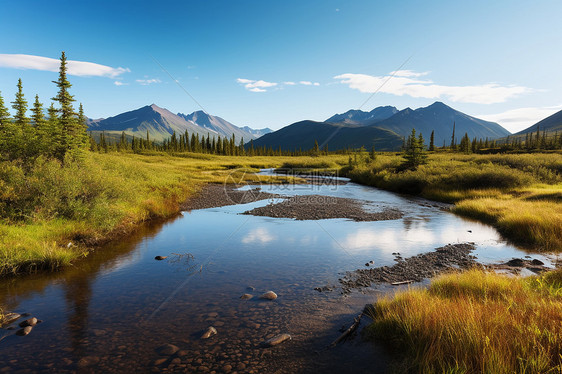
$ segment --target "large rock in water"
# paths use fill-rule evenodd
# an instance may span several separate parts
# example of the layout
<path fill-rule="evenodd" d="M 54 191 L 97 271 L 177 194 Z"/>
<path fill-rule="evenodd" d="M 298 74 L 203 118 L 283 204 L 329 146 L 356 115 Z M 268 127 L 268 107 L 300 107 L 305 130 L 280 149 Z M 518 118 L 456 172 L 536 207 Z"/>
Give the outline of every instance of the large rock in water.
<path fill-rule="evenodd" d="M 276 293 L 272 291 L 268 291 L 260 296 L 261 299 L 274 300 L 278 297 Z"/>
<path fill-rule="evenodd" d="M 179 349 L 180 348 L 176 346 L 171 344 L 165 344 L 157 348 L 157 353 L 163 356 L 169 356 L 175 354 Z"/>
<path fill-rule="evenodd" d="M 212 336 L 217 334 L 217 330 L 212 326 L 210 326 L 205 332 L 202 336 L 202 339 L 207 339 L 211 337 Z"/>
<path fill-rule="evenodd" d="M 272 347 L 279 344 L 292 339 L 290 335 L 285 333 L 276 336 L 262 343 L 263 348 L 264 347 Z"/>
<path fill-rule="evenodd" d="M 31 318 L 30 318 L 21 322 L 19 325 L 21 327 L 31 326 L 35 326 L 38 322 L 37 318 L 33 317 Z"/>
<path fill-rule="evenodd" d="M 20 336 L 25 336 L 29 334 L 32 330 L 33 327 L 31 326 L 27 326 L 17 331 L 16 334 Z"/>

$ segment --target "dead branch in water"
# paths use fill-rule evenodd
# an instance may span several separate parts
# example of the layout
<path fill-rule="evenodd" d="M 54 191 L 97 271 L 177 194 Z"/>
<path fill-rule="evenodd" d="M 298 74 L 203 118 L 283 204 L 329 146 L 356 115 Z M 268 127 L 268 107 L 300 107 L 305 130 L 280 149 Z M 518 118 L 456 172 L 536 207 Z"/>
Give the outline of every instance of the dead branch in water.
<path fill-rule="evenodd" d="M 346 330 L 335 340 L 329 345 L 329 349 L 334 347 L 339 343 L 344 340 L 352 334 L 358 327 L 360 323 L 361 319 L 363 315 L 363 312 L 357 316 L 354 320 L 353 324 Z"/>

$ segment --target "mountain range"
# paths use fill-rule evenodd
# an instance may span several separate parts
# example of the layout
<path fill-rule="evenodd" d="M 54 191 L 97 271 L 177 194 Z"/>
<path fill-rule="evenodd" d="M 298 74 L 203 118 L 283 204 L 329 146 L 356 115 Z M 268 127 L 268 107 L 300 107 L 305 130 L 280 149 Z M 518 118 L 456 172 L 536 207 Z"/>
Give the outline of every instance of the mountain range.
<path fill-rule="evenodd" d="M 450 144 L 454 125 L 457 142 L 466 132 L 470 138 L 494 139 L 507 136 L 511 133 L 496 123 L 482 120 L 460 112 L 440 102 L 436 102 L 431 105 L 413 110 L 409 108 L 399 111 L 394 107 L 390 106 L 378 107 L 369 112 L 358 110 L 351 110 L 342 114 L 336 114 L 323 122 L 305 121 L 298 122 L 266 135 L 254 141 L 254 146 L 262 146 L 292 150 L 296 148 L 309 149 L 313 147 L 316 140 L 320 145 L 327 143 L 330 150 L 334 150 L 348 147 L 355 148 L 364 145 L 368 150 L 374 145 L 376 150 L 398 150 L 402 144 L 402 139 L 410 134 L 413 128 L 422 133 L 428 144 L 431 132 L 434 131 L 435 145 Z"/>
<path fill-rule="evenodd" d="M 255 130 L 248 127 L 240 128 L 225 120 L 220 117 L 211 115 L 199 110 L 188 115 L 181 113 L 175 114 L 164 108 L 153 104 L 141 108 L 123 113 L 109 118 L 92 120 L 88 120 L 88 129 L 94 137 L 103 131 L 110 138 L 114 138 L 124 132 L 129 136 L 146 138 L 147 132 L 152 140 L 161 141 L 169 138 L 175 132 L 179 135 L 186 131 L 190 134 L 197 134 L 201 136 L 212 136 L 230 137 L 234 134 L 238 140 L 243 138 L 246 142 L 272 131 L 268 129 Z"/>
<path fill-rule="evenodd" d="M 154 104 L 107 118 L 88 120 L 89 130 L 95 138 L 103 131 L 109 139 L 118 139 L 123 131 L 127 136 L 146 137 L 147 132 L 152 140 L 161 141 L 169 138 L 173 133 L 182 134 L 186 131 L 190 134 L 230 137 L 234 134 L 238 140 L 243 138 L 246 142 L 253 141 L 254 146 L 259 147 L 264 146 L 282 150 L 311 149 L 317 141 L 321 147 L 327 145 L 330 150 L 365 146 L 368 150 L 374 145 L 377 150 L 398 150 L 413 128 L 422 133 L 428 144 L 431 132 L 434 131 L 435 145 L 450 144 L 454 125 L 457 143 L 466 132 L 470 138 L 502 139 L 512 134 L 496 123 L 483 120 L 458 111 L 440 102 L 436 102 L 431 105 L 413 110 L 409 108 L 399 110 L 392 106 L 380 106 L 370 111 L 350 110 L 341 114 L 336 114 L 322 122 L 305 120 L 294 123 L 276 131 L 267 128 L 261 129 L 253 129 L 247 126 L 242 127 L 236 126 L 220 117 L 197 111 L 190 114 L 179 113 L 175 114 Z M 543 131 L 551 132 L 562 131 L 562 110 L 519 132 L 514 136 L 536 131 L 538 126 Z"/>

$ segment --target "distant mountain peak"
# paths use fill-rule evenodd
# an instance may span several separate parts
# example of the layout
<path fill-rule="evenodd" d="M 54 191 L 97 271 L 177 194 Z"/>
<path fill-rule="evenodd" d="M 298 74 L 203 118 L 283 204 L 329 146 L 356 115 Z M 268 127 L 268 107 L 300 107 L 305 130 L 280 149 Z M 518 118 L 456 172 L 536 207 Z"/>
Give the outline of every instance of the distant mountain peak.
<path fill-rule="evenodd" d="M 361 125 L 369 125 L 381 120 L 388 118 L 398 112 L 396 108 L 392 106 L 381 106 L 375 108 L 369 112 L 366 112 L 359 109 L 351 109 L 344 113 L 335 115 L 326 120 L 326 122 L 333 123 L 343 123 Z"/>
<path fill-rule="evenodd" d="M 238 127 L 223 119 L 206 113 L 200 110 L 187 115 L 180 113 L 175 114 L 166 109 L 153 103 L 109 118 L 88 121 L 89 131 L 99 132 L 104 131 L 108 134 L 112 133 L 120 136 L 121 132 L 131 135 L 145 137 L 148 131 L 152 140 L 161 141 L 167 139 L 175 132 L 180 135 L 186 131 L 190 134 L 208 135 L 230 137 L 234 134 L 237 140 L 243 138 L 247 140 L 257 138 L 263 134 L 262 130 L 251 131 Z"/>

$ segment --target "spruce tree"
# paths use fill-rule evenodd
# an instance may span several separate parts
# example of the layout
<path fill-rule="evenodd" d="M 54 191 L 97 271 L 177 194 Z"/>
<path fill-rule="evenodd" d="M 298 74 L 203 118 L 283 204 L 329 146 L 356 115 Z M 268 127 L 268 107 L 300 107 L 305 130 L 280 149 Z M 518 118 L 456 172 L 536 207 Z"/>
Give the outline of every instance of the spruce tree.
<path fill-rule="evenodd" d="M 430 140 L 429 151 L 433 151 L 435 150 L 434 139 L 434 131 L 432 131 L 430 136 Z"/>
<path fill-rule="evenodd" d="M 61 55 L 60 62 L 59 77 L 57 81 L 52 81 L 58 86 L 58 93 L 52 100 L 58 102 L 60 106 L 59 111 L 59 125 L 61 129 L 61 143 L 59 149 L 56 150 L 56 157 L 62 161 L 67 153 L 76 159 L 81 158 L 83 149 L 84 129 L 83 125 L 78 122 L 72 103 L 75 99 L 69 92 L 71 85 L 67 78 L 67 64 L 64 50 Z"/>
<path fill-rule="evenodd" d="M 22 86 L 22 82 L 19 78 L 17 86 L 18 90 L 16 94 L 15 102 L 12 102 L 12 107 L 16 112 L 14 116 L 14 123 L 22 129 L 30 124 L 30 119 L 26 116 L 27 108 L 28 104 L 24 97 Z"/>
<path fill-rule="evenodd" d="M 460 145 L 459 148 L 460 152 L 462 152 L 466 154 L 470 154 L 471 152 L 471 143 L 467 133 L 465 133 L 465 134 L 461 139 Z"/>
<path fill-rule="evenodd" d="M 16 92 L 15 101 L 12 102 L 12 107 L 15 111 L 12 129 L 10 132 L 10 139 L 8 139 L 11 156 L 13 158 L 17 158 L 21 157 L 26 158 L 32 156 L 32 150 L 31 148 L 34 143 L 34 131 L 30 123 L 30 119 L 26 116 L 28 104 L 24 97 L 21 79 L 18 79 L 18 83 L 17 85 L 18 91 Z"/>
<path fill-rule="evenodd" d="M 9 134 L 8 130 L 11 124 L 10 114 L 7 108 L 5 107 L 3 98 L 0 92 L 0 159 L 3 153 L 7 153 L 7 143 Z"/>
<path fill-rule="evenodd" d="M 376 146 L 372 145 L 370 153 L 370 157 L 371 161 L 375 161 L 376 160 L 376 156 L 375 147 Z"/>
<path fill-rule="evenodd" d="M 413 127 L 411 134 L 407 139 L 405 148 L 403 156 L 406 159 L 402 166 L 408 169 L 415 169 L 419 166 L 427 163 L 427 155 L 425 150 L 425 146 L 423 137 L 421 132 L 417 138 L 415 129 Z"/>
<path fill-rule="evenodd" d="M 38 94 L 37 96 L 36 94 L 32 109 L 31 110 L 32 114 L 31 118 L 35 127 L 36 141 L 36 147 L 37 152 L 43 154 L 48 155 L 48 144 L 50 135 L 48 129 L 48 125 L 43 112 L 43 104 L 39 100 Z"/>
<path fill-rule="evenodd" d="M 457 149 L 456 148 L 455 130 L 456 125 L 454 121 L 453 128 L 453 130 L 451 139 L 451 143 L 450 148 L 453 150 Z"/>
<path fill-rule="evenodd" d="M 78 137 L 77 141 L 78 141 L 80 146 L 84 147 L 88 144 L 87 137 L 88 139 L 87 130 L 88 130 L 87 119 L 84 113 L 83 106 L 81 102 L 79 105 L 78 119 L 77 117 L 78 123 Z"/>
<path fill-rule="evenodd" d="M 55 157 L 58 150 L 62 148 L 62 132 L 58 118 L 58 111 L 55 107 L 52 101 L 48 110 L 48 117 L 47 124 L 48 138 L 45 144 L 46 148 L 45 153 L 50 156 Z"/>

